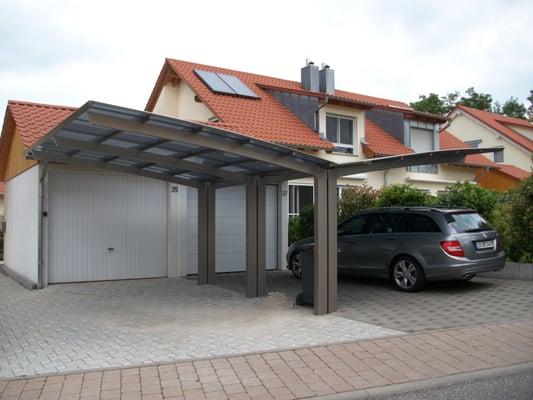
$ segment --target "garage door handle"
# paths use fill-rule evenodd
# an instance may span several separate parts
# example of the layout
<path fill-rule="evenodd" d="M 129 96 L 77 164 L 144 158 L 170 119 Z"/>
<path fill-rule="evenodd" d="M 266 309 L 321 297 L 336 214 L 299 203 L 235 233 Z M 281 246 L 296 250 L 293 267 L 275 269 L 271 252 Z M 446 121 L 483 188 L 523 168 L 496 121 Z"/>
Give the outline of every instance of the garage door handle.
<path fill-rule="evenodd" d="M 113 252 L 115 249 L 113 247 L 109 247 L 108 250 L 109 252 Z"/>

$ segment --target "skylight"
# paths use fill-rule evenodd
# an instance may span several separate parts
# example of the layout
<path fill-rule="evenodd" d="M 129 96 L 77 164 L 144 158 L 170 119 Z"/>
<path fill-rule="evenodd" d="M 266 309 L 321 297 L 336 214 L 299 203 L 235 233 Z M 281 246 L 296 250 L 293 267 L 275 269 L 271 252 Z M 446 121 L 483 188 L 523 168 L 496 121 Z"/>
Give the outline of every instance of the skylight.
<path fill-rule="evenodd" d="M 195 70 L 194 72 L 207 87 L 212 91 L 216 93 L 234 95 L 243 97 L 256 99 L 259 98 L 255 93 L 238 78 L 234 76 L 218 73 L 200 70 Z"/>

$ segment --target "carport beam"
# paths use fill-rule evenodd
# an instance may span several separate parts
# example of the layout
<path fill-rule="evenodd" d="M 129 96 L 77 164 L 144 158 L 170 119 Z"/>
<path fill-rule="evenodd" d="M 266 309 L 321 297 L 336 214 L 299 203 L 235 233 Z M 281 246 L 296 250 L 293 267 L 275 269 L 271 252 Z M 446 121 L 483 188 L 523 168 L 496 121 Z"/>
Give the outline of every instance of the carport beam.
<path fill-rule="evenodd" d="M 314 268 L 314 310 L 315 314 L 320 315 L 337 311 L 337 187 L 336 189 L 337 178 L 335 171 L 322 169 L 315 174 L 314 181 L 315 205 L 314 215 L 315 245 Z"/>
<path fill-rule="evenodd" d="M 210 284 L 214 283 L 215 273 L 215 206 L 216 208 L 215 186 L 209 182 L 204 182 L 198 189 L 198 280 L 199 284 Z"/>
<path fill-rule="evenodd" d="M 265 295 L 266 271 L 266 184 L 260 177 L 250 177 L 246 185 L 246 260 L 247 282 L 247 297 L 257 297 Z"/>

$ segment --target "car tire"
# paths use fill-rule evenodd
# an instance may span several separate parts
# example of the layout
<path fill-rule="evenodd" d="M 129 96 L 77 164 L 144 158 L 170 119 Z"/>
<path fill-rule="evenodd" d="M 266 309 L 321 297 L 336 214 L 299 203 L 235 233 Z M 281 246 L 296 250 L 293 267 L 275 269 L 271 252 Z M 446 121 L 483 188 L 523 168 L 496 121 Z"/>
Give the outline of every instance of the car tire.
<path fill-rule="evenodd" d="M 391 266 L 391 271 L 390 278 L 393 285 L 397 290 L 408 292 L 415 292 L 421 290 L 426 284 L 426 280 L 424 272 L 421 266 L 414 258 L 407 256 L 400 256 L 394 260 Z"/>
<path fill-rule="evenodd" d="M 302 277 L 302 273 L 301 256 L 300 252 L 296 252 L 291 255 L 290 262 L 290 268 L 293 274 L 296 278 L 301 279 Z"/>

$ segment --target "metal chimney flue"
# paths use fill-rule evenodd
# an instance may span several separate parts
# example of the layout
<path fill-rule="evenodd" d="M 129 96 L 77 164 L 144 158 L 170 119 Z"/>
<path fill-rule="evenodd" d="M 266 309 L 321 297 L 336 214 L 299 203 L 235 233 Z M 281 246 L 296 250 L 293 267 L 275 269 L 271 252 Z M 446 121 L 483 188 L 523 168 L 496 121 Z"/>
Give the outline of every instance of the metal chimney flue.
<path fill-rule="evenodd" d="M 324 63 L 323 63 L 321 68 L 319 72 L 319 91 L 327 94 L 334 95 L 335 91 L 334 74 L 334 70 L 330 68 L 330 66 Z"/>
<path fill-rule="evenodd" d="M 301 69 L 301 85 L 303 89 L 314 92 L 319 92 L 319 70 L 318 66 L 315 66 L 313 61 L 306 59 L 306 66 Z"/>

